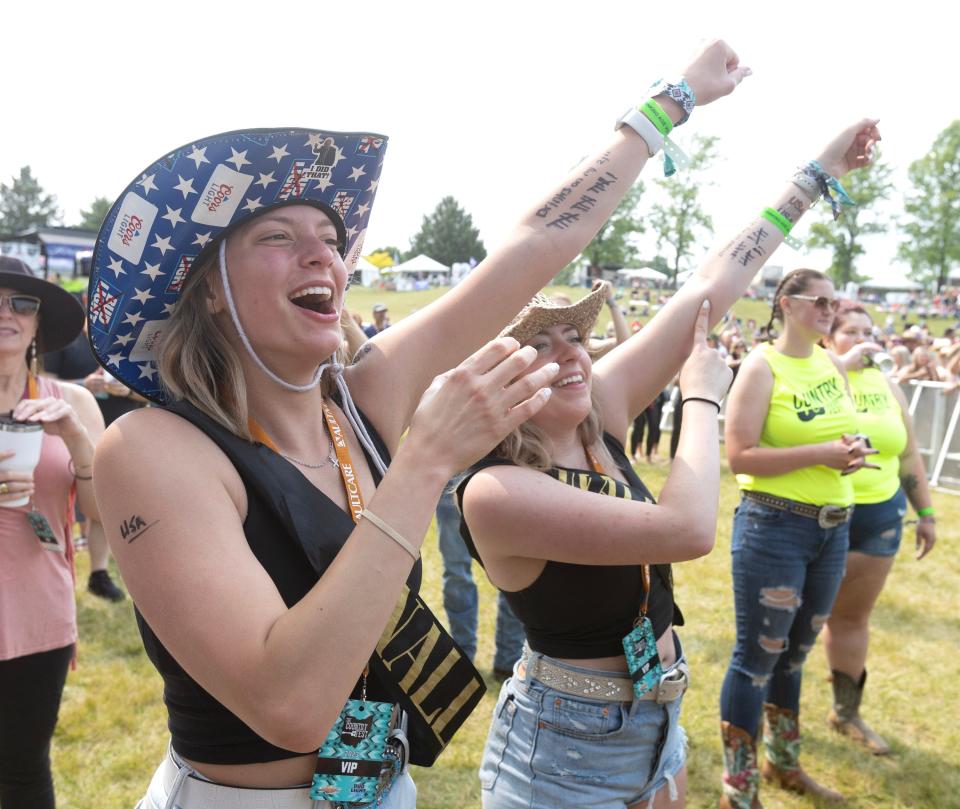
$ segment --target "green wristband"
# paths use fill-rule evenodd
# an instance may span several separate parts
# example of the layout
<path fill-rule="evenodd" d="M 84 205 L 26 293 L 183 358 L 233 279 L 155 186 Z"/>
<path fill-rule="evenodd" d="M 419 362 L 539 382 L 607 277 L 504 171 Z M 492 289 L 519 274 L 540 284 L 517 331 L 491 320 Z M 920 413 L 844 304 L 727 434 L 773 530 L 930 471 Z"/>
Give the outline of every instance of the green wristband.
<path fill-rule="evenodd" d="M 673 123 L 667 114 L 658 102 L 651 98 L 647 100 L 640 106 L 640 110 L 654 125 L 657 129 L 665 138 L 669 135 L 673 128 Z"/>
<path fill-rule="evenodd" d="M 933 506 L 922 508 L 917 510 L 917 515 L 920 517 L 934 516 L 935 512 Z"/>
<path fill-rule="evenodd" d="M 762 218 L 766 219 L 777 227 L 785 237 L 789 235 L 793 225 L 785 216 L 775 209 L 768 207 L 763 210 L 761 214 Z"/>

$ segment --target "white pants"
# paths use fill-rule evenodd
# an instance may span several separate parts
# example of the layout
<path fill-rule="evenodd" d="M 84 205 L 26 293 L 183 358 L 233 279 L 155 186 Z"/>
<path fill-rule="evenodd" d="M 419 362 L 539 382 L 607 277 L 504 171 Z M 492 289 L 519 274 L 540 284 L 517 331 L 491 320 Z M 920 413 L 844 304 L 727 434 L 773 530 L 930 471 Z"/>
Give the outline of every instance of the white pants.
<path fill-rule="evenodd" d="M 309 797 L 309 787 L 278 789 L 255 789 L 224 786 L 205 780 L 177 762 L 172 753 L 169 752 L 153 776 L 146 795 L 134 809 L 323 809 L 331 803 L 324 801 L 312 801 Z M 415 809 L 417 791 L 409 772 L 405 772 L 395 780 L 388 793 L 375 809 Z M 369 804 L 370 809 L 374 809 L 375 804 Z"/>

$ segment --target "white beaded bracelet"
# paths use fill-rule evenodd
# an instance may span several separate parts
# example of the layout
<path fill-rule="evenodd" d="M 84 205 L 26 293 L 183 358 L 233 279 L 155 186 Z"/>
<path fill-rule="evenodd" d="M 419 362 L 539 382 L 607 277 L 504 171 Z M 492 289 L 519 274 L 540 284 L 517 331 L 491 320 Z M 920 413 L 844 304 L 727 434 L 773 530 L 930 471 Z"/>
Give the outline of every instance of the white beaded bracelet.
<path fill-rule="evenodd" d="M 646 143 L 649 157 L 652 157 L 663 148 L 664 138 L 651 121 L 637 107 L 632 107 L 616 122 L 615 129 L 619 130 L 622 126 L 627 125 L 637 133 Z"/>
<path fill-rule="evenodd" d="M 368 509 L 365 509 L 361 511 L 359 516 L 366 519 L 382 532 L 398 544 L 402 548 L 416 561 L 419 557 L 419 552 L 404 538 L 394 529 Z"/>

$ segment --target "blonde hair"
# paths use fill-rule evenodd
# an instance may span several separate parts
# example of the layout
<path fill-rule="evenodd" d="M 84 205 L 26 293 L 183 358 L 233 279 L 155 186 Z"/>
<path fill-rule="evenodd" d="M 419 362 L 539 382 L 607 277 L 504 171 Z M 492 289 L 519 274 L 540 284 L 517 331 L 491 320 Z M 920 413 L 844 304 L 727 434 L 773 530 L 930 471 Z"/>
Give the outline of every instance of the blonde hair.
<path fill-rule="evenodd" d="M 539 471 L 545 471 L 555 465 L 552 458 L 552 443 L 541 429 L 528 420 L 517 427 L 500 442 L 491 453 L 496 457 L 506 459 L 518 466 L 530 468 Z M 584 445 L 592 450 L 606 472 L 614 468 L 615 463 L 602 439 L 603 433 L 599 410 L 591 392 L 591 407 L 587 416 L 576 428 L 579 436 Z"/>
<path fill-rule="evenodd" d="M 208 307 L 211 284 L 218 284 L 217 275 L 210 272 L 218 264 L 215 251 L 201 262 L 195 263 L 170 318 L 159 349 L 158 367 L 162 384 L 170 399 L 186 401 L 238 437 L 253 441 L 248 422 L 249 416 L 245 379 L 239 357 Z M 325 396 L 332 394 L 334 386 L 331 375 L 325 375 L 321 387 Z M 348 361 L 346 353 L 341 346 L 334 358 L 343 365 Z"/>

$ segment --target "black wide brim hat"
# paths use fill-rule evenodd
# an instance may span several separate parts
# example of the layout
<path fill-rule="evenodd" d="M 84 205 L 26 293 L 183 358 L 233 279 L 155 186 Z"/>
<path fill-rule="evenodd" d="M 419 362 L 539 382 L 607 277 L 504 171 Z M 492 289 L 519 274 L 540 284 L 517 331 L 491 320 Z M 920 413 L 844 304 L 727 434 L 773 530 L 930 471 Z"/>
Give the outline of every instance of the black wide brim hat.
<path fill-rule="evenodd" d="M 56 284 L 34 276 L 26 264 L 19 259 L 9 256 L 0 256 L 0 288 L 13 289 L 40 299 L 39 322 L 37 337 L 39 352 L 48 352 L 60 349 L 70 344 L 83 330 L 84 309 L 74 296 Z"/>
<path fill-rule="evenodd" d="M 157 373 L 157 350 L 192 265 L 213 255 L 223 237 L 236 227 L 280 205 L 307 204 L 320 208 L 330 217 L 342 239 L 344 264 L 351 273 L 360 256 L 388 140 L 380 134 L 286 128 L 235 131 L 212 136 L 189 143 L 153 162 L 128 186 L 111 208 L 99 231 L 92 259 L 88 306 L 89 338 L 95 356 L 104 368 L 127 386 L 155 402 L 164 403 L 167 397 Z"/>

